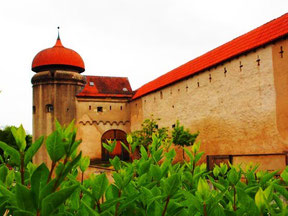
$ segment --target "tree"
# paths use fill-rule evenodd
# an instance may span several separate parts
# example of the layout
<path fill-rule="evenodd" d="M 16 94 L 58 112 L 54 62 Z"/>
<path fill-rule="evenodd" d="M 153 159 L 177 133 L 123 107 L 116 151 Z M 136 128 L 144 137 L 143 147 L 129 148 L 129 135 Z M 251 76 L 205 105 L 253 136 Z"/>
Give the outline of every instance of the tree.
<path fill-rule="evenodd" d="M 157 120 L 158 121 L 161 119 L 154 119 L 152 115 L 151 118 L 152 119 L 145 119 L 143 123 L 141 125 L 141 129 L 133 132 L 131 134 L 133 141 L 134 145 L 137 145 L 139 149 L 140 146 L 144 146 L 147 151 L 150 144 L 151 146 L 152 140 L 152 135 L 155 134 L 162 140 L 165 142 L 163 143 L 169 143 L 168 130 L 168 129 L 164 127 L 160 128 L 158 126 Z M 149 154 L 149 152 L 148 150 L 148 154 Z"/>
<path fill-rule="evenodd" d="M 199 132 L 195 133 L 194 134 L 190 133 L 189 129 L 184 130 L 184 126 L 181 126 L 178 120 L 177 121 L 174 128 L 172 132 L 172 136 L 173 142 L 174 144 L 182 147 L 183 149 L 183 159 L 185 159 L 184 151 L 184 147 L 193 145 L 195 141 L 199 134 Z"/>

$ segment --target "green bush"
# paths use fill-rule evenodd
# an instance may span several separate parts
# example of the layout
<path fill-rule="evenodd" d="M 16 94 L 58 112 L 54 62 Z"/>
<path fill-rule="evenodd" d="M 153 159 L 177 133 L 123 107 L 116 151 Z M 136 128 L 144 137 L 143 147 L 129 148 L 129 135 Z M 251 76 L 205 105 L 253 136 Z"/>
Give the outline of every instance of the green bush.
<path fill-rule="evenodd" d="M 209 215 L 213 216 L 218 215 L 288 215 L 287 203 L 288 193 L 286 189 L 288 182 L 288 167 L 281 174 L 281 179 L 274 176 L 279 172 L 257 172 L 257 166 L 249 166 L 244 169 L 238 166 L 222 164 L 207 172 L 206 164 L 196 165 L 203 153 L 199 152 L 200 142 L 184 149 L 190 160 L 182 164 L 171 164 L 176 154 L 174 149 L 167 152 L 163 148 L 163 138 L 158 134 L 153 133 L 149 145 L 140 147 L 141 158 L 130 163 L 121 161 L 117 156 L 110 160 L 115 170 L 112 174 L 114 181 L 109 183 L 106 174 L 93 175 L 81 183 L 77 178 L 79 167 L 82 173 L 86 170 L 89 163 L 86 159 L 81 159 L 81 153 L 76 153 L 80 142 L 75 140 L 76 132 L 72 123 L 67 127 L 62 127 L 57 123 L 57 130 L 46 138 L 46 148 L 52 161 L 50 169 L 44 164 L 37 166 L 28 162 L 42 143 L 43 137 L 32 144 L 28 151 L 23 152 L 24 146 L 22 131 L 13 134 L 19 145 L 18 150 L 9 148 L 5 143 L 0 142 L 0 148 L 7 152 L 17 165 L 20 171 L 7 169 L 5 165 L 0 166 L 0 216 L 7 212 L 12 215 L 39 215 L 43 216 L 54 215 L 100 215 L 104 216 L 117 215 L 147 215 L 151 216 L 166 215 Z M 126 139 L 130 144 L 134 144 L 134 139 L 130 136 Z"/>

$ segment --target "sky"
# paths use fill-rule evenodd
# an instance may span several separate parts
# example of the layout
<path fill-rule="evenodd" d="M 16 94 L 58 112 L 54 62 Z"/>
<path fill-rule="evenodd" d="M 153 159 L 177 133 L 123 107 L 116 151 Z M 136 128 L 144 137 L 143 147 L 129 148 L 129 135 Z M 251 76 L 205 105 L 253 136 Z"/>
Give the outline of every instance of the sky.
<path fill-rule="evenodd" d="M 47 1 L 39 0 L 13 0 L 7 1 L 1 0 L 0 5 L 0 96 L 0 127 L 2 128 L 8 125 L 23 125 L 27 132 L 32 133 L 32 91 L 31 78 L 35 73 L 31 71 L 31 65 L 34 57 L 38 52 L 55 44 L 57 36 L 57 27 L 60 26 L 60 35 L 62 43 L 65 47 L 73 49 L 81 55 L 85 63 L 86 70 L 82 75 L 113 76 L 128 77 L 133 90 L 183 64 L 235 38 L 288 12 L 288 0 L 282 0 L 201 0 L 101 0 L 51 0 Z"/>

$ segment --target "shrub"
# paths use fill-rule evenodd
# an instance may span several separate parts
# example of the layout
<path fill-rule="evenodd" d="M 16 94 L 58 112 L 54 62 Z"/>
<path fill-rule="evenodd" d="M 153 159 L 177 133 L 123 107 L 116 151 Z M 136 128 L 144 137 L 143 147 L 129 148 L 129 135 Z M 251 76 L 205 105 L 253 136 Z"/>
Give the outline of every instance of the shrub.
<path fill-rule="evenodd" d="M 121 161 L 117 156 L 109 160 L 115 170 L 112 174 L 114 181 L 110 184 L 105 173 L 92 176 L 81 183 L 77 181 L 78 167 L 84 172 L 88 164 L 87 159 L 81 159 L 81 152 L 77 154 L 76 148 L 80 145 L 80 141 L 75 140 L 76 132 L 72 123 L 67 127 L 62 127 L 57 123 L 57 129 L 46 139 L 46 147 L 52 162 L 50 169 L 44 164 L 37 166 L 30 163 L 26 164 L 25 159 L 35 153 L 43 139 L 41 138 L 28 149 L 27 153 L 23 153 L 23 137 L 20 132 L 15 135 L 21 144 L 18 151 L 7 148 L 6 144 L 1 142 L 0 148 L 7 152 L 17 162 L 21 175 L 15 170 L 7 170 L 6 166 L 0 166 L 0 215 L 7 211 L 13 215 L 39 215 L 43 216 L 52 215 L 131 215 L 185 215 L 250 215 L 288 215 L 287 203 L 288 193 L 286 189 L 288 182 L 288 167 L 283 171 L 280 179 L 274 176 L 279 172 L 257 172 L 257 167 L 250 166 L 244 169 L 238 166 L 223 164 L 215 167 L 213 171 L 207 171 L 205 163 L 196 165 L 203 153 L 199 153 L 200 144 L 198 143 L 184 149 L 190 160 L 182 164 L 175 164 L 171 163 L 176 154 L 174 148 L 166 153 L 163 148 L 163 137 L 155 133 L 151 135 L 151 143 L 146 147 L 140 146 L 141 158 L 130 163 Z M 130 135 L 128 142 L 133 146 L 134 140 Z"/>

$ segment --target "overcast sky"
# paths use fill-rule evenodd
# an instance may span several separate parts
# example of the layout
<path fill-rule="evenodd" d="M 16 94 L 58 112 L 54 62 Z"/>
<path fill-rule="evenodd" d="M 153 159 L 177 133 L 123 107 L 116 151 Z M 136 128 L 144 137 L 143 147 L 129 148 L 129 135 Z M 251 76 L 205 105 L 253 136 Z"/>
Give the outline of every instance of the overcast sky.
<path fill-rule="evenodd" d="M 263 24 L 288 12 L 288 0 L 243 0 L 239 1 L 227 0 L 133 0 L 51 0 L 47 1 L 37 0 L 0 0 L 0 7 L 0 91 L 0 126 L 13 125 L 19 126 L 22 122 L 27 131 L 32 132 L 32 92 L 31 79 L 34 74 L 31 70 L 31 64 L 34 57 L 39 51 L 54 45 L 57 37 L 57 26 L 60 26 L 60 35 L 63 45 L 76 51 L 81 55 L 85 63 L 86 69 L 83 75 L 119 76 L 128 77 L 133 90 L 184 63 Z"/>

